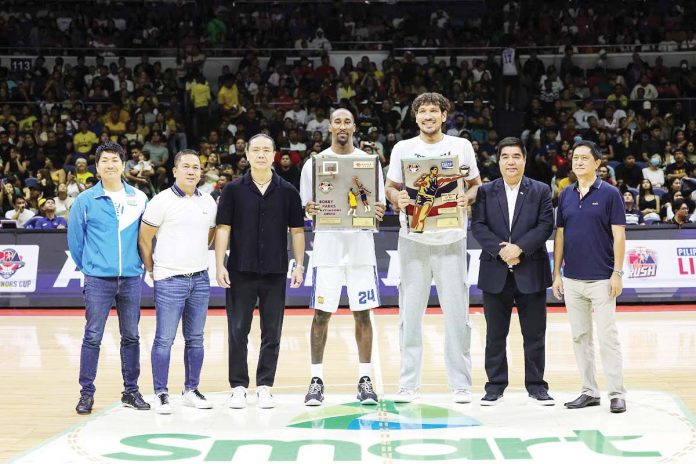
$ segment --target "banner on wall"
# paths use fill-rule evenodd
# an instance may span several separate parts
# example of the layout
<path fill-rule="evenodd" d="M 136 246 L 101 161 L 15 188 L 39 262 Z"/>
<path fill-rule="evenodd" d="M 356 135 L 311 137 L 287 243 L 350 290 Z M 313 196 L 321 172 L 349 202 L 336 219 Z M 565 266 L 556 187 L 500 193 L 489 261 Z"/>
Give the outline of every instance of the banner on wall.
<path fill-rule="evenodd" d="M 84 276 L 76 267 L 67 249 L 65 233 L 29 232 L 22 231 L 13 233 L 0 233 L 0 308 L 27 307 L 82 307 Z M 620 302 L 696 301 L 696 229 L 629 231 L 624 264 L 624 292 L 620 298 Z M 397 249 L 398 230 L 383 230 L 375 235 L 381 301 L 384 306 L 398 306 L 399 260 Z M 308 232 L 305 280 L 300 288 L 287 290 L 287 302 L 289 306 L 307 307 L 312 289 L 312 234 Z M 472 304 L 481 304 L 481 291 L 475 286 L 478 279 L 480 250 L 478 243 L 470 236 L 468 240 L 468 279 Z M 215 278 L 215 265 L 214 252 L 210 249 L 209 257 L 211 292 L 211 306 L 224 307 L 224 290 L 218 287 Z M 153 306 L 153 283 L 147 276 L 143 281 L 143 306 Z M 431 289 L 429 305 L 438 305 L 437 294 L 434 285 Z M 549 240 L 546 245 L 552 261 L 553 242 Z M 546 298 L 549 303 L 559 303 L 549 291 Z M 348 304 L 345 295 L 340 304 Z"/>
<path fill-rule="evenodd" d="M 39 246 L 35 245 L 21 245 L 17 246 L 4 246 L 0 251 L 0 293 L 28 293 L 35 292 L 36 288 L 39 253 Z"/>
<path fill-rule="evenodd" d="M 685 286 L 694 286 L 696 274 L 696 240 L 690 240 L 678 241 L 647 240 L 643 241 L 631 241 L 627 243 L 624 269 L 625 273 L 624 286 L 628 288 L 643 288 Z"/>

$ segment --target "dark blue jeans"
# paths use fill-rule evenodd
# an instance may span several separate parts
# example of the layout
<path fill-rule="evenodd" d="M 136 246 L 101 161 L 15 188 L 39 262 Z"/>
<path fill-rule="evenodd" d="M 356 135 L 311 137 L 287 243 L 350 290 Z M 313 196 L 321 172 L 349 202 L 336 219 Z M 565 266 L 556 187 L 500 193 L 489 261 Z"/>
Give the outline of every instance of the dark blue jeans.
<path fill-rule="evenodd" d="M 86 275 L 84 282 L 84 292 L 86 311 L 86 323 L 81 350 L 79 382 L 81 386 L 81 394 L 94 395 L 95 391 L 94 381 L 96 377 L 101 342 L 110 309 L 115 305 L 117 311 L 121 338 L 120 349 L 122 375 L 124 380 L 124 388 L 126 392 L 135 392 L 139 389 L 137 383 L 140 371 L 139 356 L 139 340 L 138 325 L 140 317 L 141 289 L 141 277 L 95 277 Z"/>
<path fill-rule="evenodd" d="M 190 390 L 198 388 L 204 355 L 203 339 L 210 292 L 208 272 L 204 271 L 192 276 L 175 276 L 154 282 L 154 287 L 156 314 L 156 333 L 151 355 L 154 389 L 156 394 L 168 391 L 167 385 L 170 362 L 171 347 L 174 341 L 180 320 L 183 318 L 183 334 L 185 341 L 184 357 L 185 375 L 185 389 Z"/>

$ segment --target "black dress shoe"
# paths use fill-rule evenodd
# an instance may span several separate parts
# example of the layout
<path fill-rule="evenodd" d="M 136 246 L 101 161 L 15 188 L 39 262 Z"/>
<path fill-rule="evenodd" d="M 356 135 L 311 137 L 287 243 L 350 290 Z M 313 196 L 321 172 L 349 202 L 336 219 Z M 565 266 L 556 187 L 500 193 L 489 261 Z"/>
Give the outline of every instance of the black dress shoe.
<path fill-rule="evenodd" d="M 502 402 L 503 394 L 501 393 L 499 394 L 495 393 L 487 392 L 484 396 L 480 401 L 480 406 L 492 406 L 498 404 Z"/>
<path fill-rule="evenodd" d="M 529 397 L 533 399 L 535 403 L 544 406 L 555 406 L 555 400 L 549 395 L 547 391 L 538 391 L 540 392 L 529 393 Z"/>
<path fill-rule="evenodd" d="M 141 394 L 137 391 L 135 392 L 123 392 L 122 395 L 121 401 L 124 406 L 133 408 L 137 410 L 150 410 L 150 404 L 145 402 Z"/>
<path fill-rule="evenodd" d="M 600 405 L 600 398 L 598 398 L 583 394 L 581 394 L 578 398 L 573 401 L 565 403 L 564 406 L 569 409 L 578 409 L 587 407 L 592 406 L 596 406 Z"/>
<path fill-rule="evenodd" d="M 91 414 L 94 401 L 93 396 L 88 395 L 86 394 L 82 394 L 75 409 L 78 414 L 83 415 Z"/>
<path fill-rule="evenodd" d="M 613 413 L 622 413 L 626 411 L 626 404 L 624 399 L 620 398 L 614 398 L 610 400 L 610 412 Z"/>

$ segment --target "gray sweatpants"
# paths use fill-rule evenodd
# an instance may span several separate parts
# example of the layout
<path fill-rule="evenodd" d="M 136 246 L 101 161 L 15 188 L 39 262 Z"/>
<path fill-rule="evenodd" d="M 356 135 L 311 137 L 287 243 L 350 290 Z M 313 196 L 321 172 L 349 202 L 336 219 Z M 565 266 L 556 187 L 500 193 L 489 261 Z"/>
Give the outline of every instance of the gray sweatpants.
<path fill-rule="evenodd" d="M 431 283 L 434 278 L 444 319 L 445 331 L 445 360 L 449 382 L 449 387 L 453 390 L 470 390 L 472 384 L 470 347 L 471 341 L 471 325 L 468 314 L 469 298 L 467 282 L 467 266 L 466 239 L 445 245 L 428 245 L 400 237 L 398 243 L 398 250 L 400 262 L 399 305 L 399 324 L 401 359 L 400 378 L 400 388 L 415 390 L 419 388 L 421 382 L 422 342 L 422 322 L 430 293 Z"/>

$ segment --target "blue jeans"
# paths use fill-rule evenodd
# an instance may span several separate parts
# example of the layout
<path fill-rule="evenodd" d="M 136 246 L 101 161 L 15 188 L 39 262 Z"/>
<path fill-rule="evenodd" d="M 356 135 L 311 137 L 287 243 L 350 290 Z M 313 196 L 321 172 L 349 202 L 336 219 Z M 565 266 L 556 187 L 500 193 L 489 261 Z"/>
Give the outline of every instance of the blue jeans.
<path fill-rule="evenodd" d="M 86 275 L 84 282 L 84 292 L 86 311 L 86 322 L 81 351 L 79 381 L 81 387 L 81 394 L 94 395 L 95 391 L 94 381 L 96 377 L 100 346 L 109 312 L 115 302 L 118 316 L 121 339 L 120 347 L 121 367 L 125 391 L 130 392 L 139 391 L 137 383 L 140 371 L 139 356 L 139 340 L 138 325 L 140 317 L 141 289 L 141 277 L 95 277 Z"/>
<path fill-rule="evenodd" d="M 185 389 L 190 390 L 198 388 L 204 355 L 203 339 L 209 299 L 209 279 L 207 270 L 191 276 L 175 276 L 154 282 L 154 289 L 156 312 L 156 332 L 151 355 L 154 389 L 156 394 L 169 391 L 167 387 L 170 361 L 171 347 L 174 341 L 179 323 L 183 319 L 183 333 L 185 341 L 184 357 L 185 375 Z"/>

